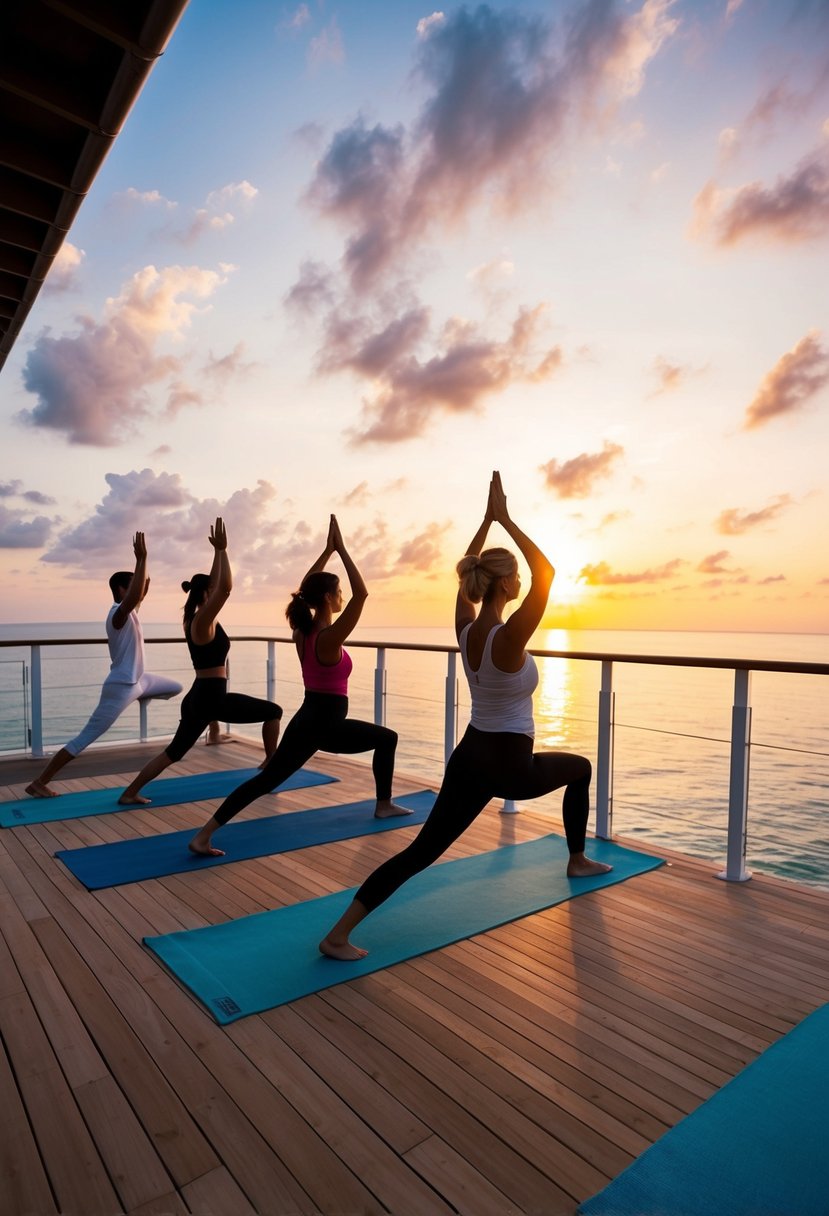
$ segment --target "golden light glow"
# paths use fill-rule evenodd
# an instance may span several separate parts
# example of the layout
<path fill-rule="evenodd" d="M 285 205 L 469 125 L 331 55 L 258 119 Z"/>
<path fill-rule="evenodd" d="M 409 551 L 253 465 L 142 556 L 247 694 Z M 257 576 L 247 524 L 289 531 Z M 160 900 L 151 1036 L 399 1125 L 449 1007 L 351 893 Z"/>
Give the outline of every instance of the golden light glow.
<path fill-rule="evenodd" d="M 584 582 L 579 581 L 579 573 L 585 565 L 595 560 L 594 553 L 598 551 L 598 547 L 593 540 L 586 541 L 578 535 L 572 525 L 565 529 L 557 523 L 544 523 L 532 532 L 532 537 L 554 565 L 556 573 L 550 598 L 550 607 L 575 605 L 583 600 L 588 589 Z"/>

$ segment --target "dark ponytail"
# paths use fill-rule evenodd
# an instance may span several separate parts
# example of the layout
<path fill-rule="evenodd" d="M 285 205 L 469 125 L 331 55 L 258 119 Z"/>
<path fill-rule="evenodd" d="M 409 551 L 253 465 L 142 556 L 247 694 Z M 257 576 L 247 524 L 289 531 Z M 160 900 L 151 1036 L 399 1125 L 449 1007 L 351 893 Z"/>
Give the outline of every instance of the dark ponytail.
<path fill-rule="evenodd" d="M 205 593 L 210 587 L 210 576 L 203 573 L 196 573 L 189 581 L 185 580 L 181 584 L 182 590 L 189 594 L 183 609 L 183 625 L 185 634 L 188 634 L 191 623 L 196 611 L 203 601 Z"/>
<path fill-rule="evenodd" d="M 335 593 L 339 584 L 338 576 L 329 572 L 322 571 L 307 575 L 298 592 L 294 592 L 284 612 L 291 628 L 308 637 L 312 629 L 314 618 L 312 609 L 317 610 L 323 605 L 326 595 Z"/>

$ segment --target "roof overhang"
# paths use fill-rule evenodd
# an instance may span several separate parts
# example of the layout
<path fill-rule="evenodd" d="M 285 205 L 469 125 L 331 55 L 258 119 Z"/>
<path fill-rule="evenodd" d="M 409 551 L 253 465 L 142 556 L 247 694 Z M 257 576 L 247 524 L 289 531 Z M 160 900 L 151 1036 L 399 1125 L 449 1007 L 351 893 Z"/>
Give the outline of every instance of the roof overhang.
<path fill-rule="evenodd" d="M 163 52 L 189 0 L 3 0 L 0 46 L 0 370 L 6 359 L 88 191 L 156 60 Z"/>

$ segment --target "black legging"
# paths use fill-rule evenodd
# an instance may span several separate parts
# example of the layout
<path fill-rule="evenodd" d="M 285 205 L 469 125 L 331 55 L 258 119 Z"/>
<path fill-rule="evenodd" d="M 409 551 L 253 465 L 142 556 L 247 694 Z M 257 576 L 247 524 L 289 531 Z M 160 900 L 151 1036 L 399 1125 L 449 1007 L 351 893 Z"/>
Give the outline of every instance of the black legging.
<path fill-rule="evenodd" d="M 283 712 L 280 706 L 270 701 L 236 693 L 227 693 L 227 679 L 218 677 L 197 677 L 181 704 L 181 720 L 174 736 L 165 751 L 172 762 L 178 762 L 191 749 L 212 720 L 239 724 L 280 720 Z"/>
<path fill-rule="evenodd" d="M 259 797 L 273 790 L 299 769 L 319 750 L 335 753 L 352 754 L 373 750 L 373 769 L 377 801 L 391 798 L 395 754 L 398 736 L 393 730 L 361 720 L 347 718 L 348 700 L 346 696 L 306 691 L 304 701 L 286 728 L 278 748 L 261 772 L 234 790 L 216 811 L 215 818 L 221 826 Z"/>
<path fill-rule="evenodd" d="M 589 810 L 589 788 L 592 772 L 590 761 L 586 757 L 564 752 L 533 752 L 533 738 L 523 734 L 482 732 L 470 726 L 449 760 L 441 787 L 433 808 L 419 833 L 409 846 L 377 868 L 360 887 L 355 897 L 369 912 L 375 909 L 408 879 L 434 862 L 460 837 L 490 800 L 495 797 L 521 800 L 535 798 L 564 786 L 563 819 L 568 848 L 571 854 L 584 851 Z"/>

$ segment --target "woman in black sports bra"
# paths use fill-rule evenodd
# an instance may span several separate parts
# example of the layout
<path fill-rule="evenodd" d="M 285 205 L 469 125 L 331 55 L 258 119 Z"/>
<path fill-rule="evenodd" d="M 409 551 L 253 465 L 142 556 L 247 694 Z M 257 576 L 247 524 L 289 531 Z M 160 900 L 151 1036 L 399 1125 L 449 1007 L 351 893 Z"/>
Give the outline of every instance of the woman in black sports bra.
<path fill-rule="evenodd" d="M 227 536 L 223 521 L 219 516 L 211 530 L 209 540 L 215 552 L 210 575 L 199 573 L 181 585 L 188 594 L 183 613 L 184 632 L 196 675 L 193 685 L 182 701 L 180 723 L 170 744 L 147 764 L 119 798 L 121 804 L 146 804 L 152 801 L 139 795 L 141 788 L 188 752 L 211 722 L 220 721 L 238 723 L 263 722 L 262 734 L 266 760 L 275 752 L 283 709 L 273 702 L 227 691 L 226 660 L 231 641 L 216 618 L 232 590 L 232 576 L 227 551 Z"/>

